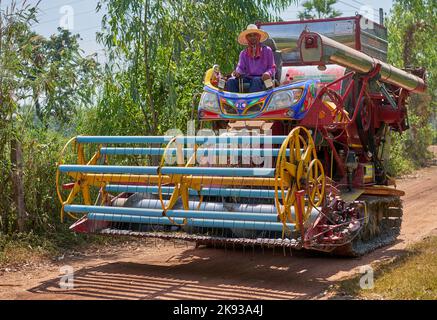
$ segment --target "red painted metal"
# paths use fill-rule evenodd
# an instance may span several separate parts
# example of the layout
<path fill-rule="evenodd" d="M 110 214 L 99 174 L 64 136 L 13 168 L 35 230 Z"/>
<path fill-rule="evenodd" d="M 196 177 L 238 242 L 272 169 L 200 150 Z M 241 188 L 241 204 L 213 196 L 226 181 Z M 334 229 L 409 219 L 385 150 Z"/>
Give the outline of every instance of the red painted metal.
<path fill-rule="evenodd" d="M 305 240 L 305 232 L 303 223 L 303 219 L 304 209 L 302 206 L 303 202 L 304 202 L 305 190 L 300 190 L 296 192 L 296 198 L 297 210 L 296 214 L 301 234 L 301 240 L 303 244 Z"/>
<path fill-rule="evenodd" d="M 86 216 L 84 216 L 73 224 L 74 225 L 71 225 L 69 229 L 75 231 L 73 232 L 82 233 L 91 233 L 97 231 L 95 230 L 100 230 L 106 228 L 110 225 L 110 222 L 106 221 L 97 221 L 93 220 L 93 221 L 88 220 Z"/>
<path fill-rule="evenodd" d="M 361 29 L 360 20 L 361 16 L 360 15 L 358 20 L 357 18 L 356 24 L 357 28 L 355 34 L 355 49 L 360 51 L 362 50 L 361 43 Z"/>
<path fill-rule="evenodd" d="M 73 189 L 73 188 L 75 184 L 74 182 L 72 183 L 67 183 L 62 185 L 62 189 L 64 190 L 68 190 Z"/>

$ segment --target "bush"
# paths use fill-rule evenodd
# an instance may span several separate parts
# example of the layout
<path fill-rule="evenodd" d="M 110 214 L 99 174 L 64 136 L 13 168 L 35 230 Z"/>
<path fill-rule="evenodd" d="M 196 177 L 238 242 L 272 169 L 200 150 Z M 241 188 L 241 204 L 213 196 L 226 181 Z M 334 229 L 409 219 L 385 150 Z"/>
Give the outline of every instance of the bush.
<path fill-rule="evenodd" d="M 67 139 L 58 133 L 50 130 L 34 129 L 28 129 L 23 137 L 22 146 L 23 150 L 25 198 L 26 210 L 29 215 L 28 223 L 30 229 L 36 232 L 54 229 L 54 225 L 59 220 L 60 204 L 56 194 L 56 163 L 58 162 L 60 152 Z"/>
<path fill-rule="evenodd" d="M 415 166 L 413 162 L 409 157 L 407 152 L 405 149 L 406 134 L 400 135 L 395 132 L 391 132 L 391 141 L 390 156 L 389 161 L 387 165 L 387 171 L 389 175 L 393 176 L 397 176 L 402 174 L 406 174 L 411 172 L 414 170 Z"/>

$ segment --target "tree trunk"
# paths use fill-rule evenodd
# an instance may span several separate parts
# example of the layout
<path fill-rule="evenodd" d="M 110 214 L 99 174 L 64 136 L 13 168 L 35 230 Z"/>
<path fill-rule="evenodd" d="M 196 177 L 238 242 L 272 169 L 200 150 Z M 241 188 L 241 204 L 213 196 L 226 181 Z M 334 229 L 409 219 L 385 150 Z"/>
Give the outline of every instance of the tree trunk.
<path fill-rule="evenodd" d="M 24 196 L 23 170 L 22 154 L 21 143 L 16 139 L 11 139 L 11 157 L 12 173 L 13 195 L 13 201 L 17 210 L 17 214 L 18 232 L 25 232 L 26 220 L 26 216 Z"/>
<path fill-rule="evenodd" d="M 144 22 L 143 48 L 143 52 L 145 67 L 145 72 L 147 92 L 147 96 L 150 110 L 152 115 L 151 134 L 153 135 L 157 134 L 158 116 L 157 111 L 155 107 L 153 95 L 153 87 L 152 80 L 150 74 L 150 70 L 148 52 L 148 21 L 149 1 L 147 0 L 145 3 L 144 19 L 143 24 Z"/>

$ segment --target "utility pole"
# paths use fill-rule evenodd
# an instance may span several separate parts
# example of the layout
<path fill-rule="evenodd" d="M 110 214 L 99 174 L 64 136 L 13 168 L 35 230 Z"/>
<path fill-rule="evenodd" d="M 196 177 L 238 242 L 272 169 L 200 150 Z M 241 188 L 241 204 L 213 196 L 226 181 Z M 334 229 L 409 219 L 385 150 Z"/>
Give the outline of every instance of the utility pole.
<path fill-rule="evenodd" d="M 384 13 L 383 8 L 379 8 L 379 24 L 383 26 L 384 24 Z"/>

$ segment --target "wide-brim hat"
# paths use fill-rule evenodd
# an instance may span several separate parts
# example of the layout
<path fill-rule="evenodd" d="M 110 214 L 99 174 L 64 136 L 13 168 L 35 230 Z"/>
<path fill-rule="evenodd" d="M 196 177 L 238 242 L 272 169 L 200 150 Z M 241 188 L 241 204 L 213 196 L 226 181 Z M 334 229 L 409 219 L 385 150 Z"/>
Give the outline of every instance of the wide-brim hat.
<path fill-rule="evenodd" d="M 238 38 L 238 42 L 242 45 L 248 45 L 248 42 L 246 38 L 247 35 L 253 33 L 258 33 L 260 36 L 260 42 L 263 42 L 269 38 L 269 34 L 266 32 L 260 29 L 254 24 L 249 24 L 246 29 L 239 34 Z"/>

